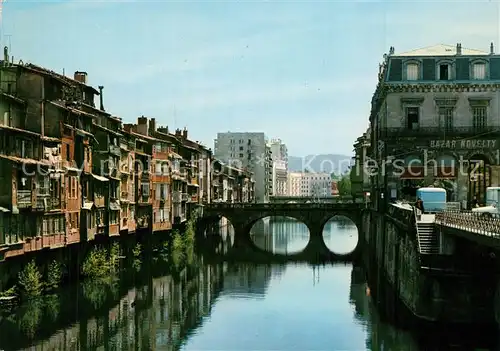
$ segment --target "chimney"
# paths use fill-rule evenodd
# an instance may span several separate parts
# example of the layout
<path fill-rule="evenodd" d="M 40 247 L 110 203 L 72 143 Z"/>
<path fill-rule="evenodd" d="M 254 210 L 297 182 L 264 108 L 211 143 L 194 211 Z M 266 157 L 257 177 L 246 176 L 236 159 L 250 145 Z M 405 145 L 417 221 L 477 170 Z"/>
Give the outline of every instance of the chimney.
<path fill-rule="evenodd" d="M 100 97 L 99 95 L 100 101 L 100 109 L 101 111 L 105 111 L 103 104 L 103 89 L 104 87 L 102 86 L 98 86 Z"/>
<path fill-rule="evenodd" d="M 123 129 L 127 132 L 129 133 L 132 132 L 133 126 L 132 124 L 123 124 Z"/>
<path fill-rule="evenodd" d="M 76 71 L 74 74 L 74 80 L 75 80 L 81 83 L 86 84 L 87 84 L 87 73 L 82 71 Z"/>
<path fill-rule="evenodd" d="M 181 135 L 181 130 L 180 129 L 176 129 L 175 131 L 175 135 L 176 137 L 180 137 Z"/>
<path fill-rule="evenodd" d="M 151 118 L 149 122 L 149 135 L 151 135 L 152 136 L 156 130 L 156 125 L 155 118 Z"/>
<path fill-rule="evenodd" d="M 169 134 L 169 130 L 168 126 L 162 127 L 164 126 L 162 126 L 158 128 L 158 131 L 162 133 Z"/>
<path fill-rule="evenodd" d="M 4 65 L 7 65 L 9 62 L 9 57 L 8 46 L 5 46 L 4 49 Z"/>
<path fill-rule="evenodd" d="M 494 46 L 493 42 L 491 42 L 490 47 L 490 54 L 493 55 L 494 53 Z"/>
<path fill-rule="evenodd" d="M 460 55 L 462 54 L 461 45 L 460 43 L 457 43 L 456 50 L 456 55 Z"/>
<path fill-rule="evenodd" d="M 186 139 L 188 138 L 188 132 L 187 128 L 184 128 L 182 134 L 183 138 Z"/>
<path fill-rule="evenodd" d="M 137 132 L 142 135 L 148 136 L 148 120 L 146 117 L 142 116 L 138 118 L 137 128 Z"/>

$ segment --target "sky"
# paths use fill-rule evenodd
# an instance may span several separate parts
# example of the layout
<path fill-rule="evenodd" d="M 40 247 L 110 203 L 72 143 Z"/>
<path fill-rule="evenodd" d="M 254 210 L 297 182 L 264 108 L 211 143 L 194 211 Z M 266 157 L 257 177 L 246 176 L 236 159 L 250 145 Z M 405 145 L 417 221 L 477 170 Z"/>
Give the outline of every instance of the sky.
<path fill-rule="evenodd" d="M 377 83 L 378 66 L 390 46 L 395 46 L 396 53 L 441 43 L 489 51 L 492 40 L 500 53 L 499 3 L 492 1 L 347 1 L 123 1 L 93 0 L 81 1 L 3 0 L 1 46 L 8 45 L 15 61 L 31 62 L 70 76 L 77 70 L 88 72 L 89 85 L 104 85 L 104 105 L 107 111 L 122 118 L 125 123 L 132 123 L 141 115 L 157 118 L 157 125 L 167 126 L 171 129 L 187 127 L 191 139 L 212 147 L 217 132 L 265 132 L 269 138 L 281 138 L 287 145 L 291 156 L 332 153 L 351 155 L 353 142 L 367 129 L 371 99 Z"/>

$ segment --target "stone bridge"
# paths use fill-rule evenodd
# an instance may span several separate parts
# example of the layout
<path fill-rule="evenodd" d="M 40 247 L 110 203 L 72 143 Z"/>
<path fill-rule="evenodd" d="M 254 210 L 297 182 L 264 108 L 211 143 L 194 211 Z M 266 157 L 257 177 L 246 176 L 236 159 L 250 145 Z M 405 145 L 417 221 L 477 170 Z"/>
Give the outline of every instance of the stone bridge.
<path fill-rule="evenodd" d="M 358 233 L 361 228 L 363 205 L 352 202 L 348 203 L 279 203 L 270 204 L 266 203 L 250 204 L 212 204 L 205 207 L 203 211 L 203 216 L 199 222 L 199 230 L 204 233 L 210 224 L 216 222 L 222 217 L 227 218 L 234 228 L 234 248 L 238 250 L 239 256 L 243 254 L 242 249 L 251 249 L 249 254 L 255 254 L 258 250 L 260 255 L 265 254 L 254 245 L 250 235 L 251 228 L 258 220 L 268 217 L 291 217 L 305 224 L 309 230 L 310 238 L 306 248 L 300 253 L 288 255 L 289 260 L 301 260 L 310 261 L 314 259 L 319 260 L 334 260 L 350 258 L 358 253 L 361 240 L 359 240 L 356 249 L 350 255 L 337 255 L 330 251 L 323 240 L 323 229 L 325 225 L 332 217 L 340 215 L 351 219 L 358 228 Z M 276 254 L 270 253 L 274 257 Z"/>
<path fill-rule="evenodd" d="M 298 196 L 270 196 L 270 203 L 275 203 L 279 204 L 288 203 L 353 203 L 355 200 L 358 204 L 364 201 L 360 198 L 354 200 L 352 196 L 336 196 L 320 197 Z"/>

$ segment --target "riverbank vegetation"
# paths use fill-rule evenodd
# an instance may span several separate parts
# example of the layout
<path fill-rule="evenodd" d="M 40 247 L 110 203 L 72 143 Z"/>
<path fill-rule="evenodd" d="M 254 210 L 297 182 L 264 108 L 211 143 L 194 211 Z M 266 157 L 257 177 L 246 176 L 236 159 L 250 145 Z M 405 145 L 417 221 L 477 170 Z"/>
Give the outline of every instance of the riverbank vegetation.
<path fill-rule="evenodd" d="M 194 260 L 195 230 L 196 216 L 192 216 L 190 220 L 186 222 L 185 228 L 182 232 L 177 229 L 171 231 L 154 247 L 149 248 L 138 242 L 128 251 L 128 255 L 124 253 L 120 243 L 116 242 L 107 246 L 96 245 L 90 249 L 83 260 L 79 274 L 82 279 L 84 294 L 97 303 L 102 302 L 104 287 L 114 289 L 120 273 L 132 268 L 136 273 L 142 270 L 142 262 L 146 253 L 156 261 L 166 264 L 168 270 L 179 272 L 187 266 L 192 265 Z M 39 267 L 34 259 L 24 265 L 18 275 L 17 283 L 9 289 L 0 293 L 0 297 L 19 297 L 23 300 L 31 300 L 46 294 L 56 292 L 64 278 L 65 268 L 60 261 L 52 260 L 44 267 Z"/>

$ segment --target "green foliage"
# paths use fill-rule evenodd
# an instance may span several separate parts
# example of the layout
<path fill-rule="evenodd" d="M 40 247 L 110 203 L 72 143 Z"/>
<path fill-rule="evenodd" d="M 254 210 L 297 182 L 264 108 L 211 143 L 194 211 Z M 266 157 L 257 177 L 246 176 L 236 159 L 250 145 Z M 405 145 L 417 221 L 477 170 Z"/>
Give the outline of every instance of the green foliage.
<path fill-rule="evenodd" d="M 20 312 L 21 317 L 18 319 L 19 327 L 28 338 L 32 339 L 36 334 L 41 322 L 43 314 L 43 301 L 39 298 L 29 300 L 23 307 Z"/>
<path fill-rule="evenodd" d="M 55 322 L 59 316 L 60 310 L 60 303 L 59 296 L 55 294 L 51 294 L 51 295 L 46 296 L 42 299 L 44 300 L 45 308 L 46 315 L 50 317 L 53 322 Z"/>
<path fill-rule="evenodd" d="M 0 297 L 13 297 L 17 295 L 17 287 L 15 284 L 14 286 L 7 290 L 0 292 Z"/>
<path fill-rule="evenodd" d="M 111 273 L 117 271 L 119 267 L 120 251 L 120 247 L 119 245 L 116 241 L 112 246 L 110 250 L 109 261 L 109 270 Z"/>
<path fill-rule="evenodd" d="M 30 261 L 18 275 L 18 280 L 22 295 L 27 298 L 30 299 L 41 295 L 43 291 L 43 278 L 36 264 L 35 260 Z"/>
<path fill-rule="evenodd" d="M 172 259 L 173 263 L 176 268 L 180 268 L 184 262 L 185 255 L 184 251 L 185 243 L 182 236 L 178 230 L 174 230 L 172 234 L 173 238 L 172 245 Z"/>
<path fill-rule="evenodd" d="M 106 290 L 107 280 L 103 277 L 96 279 L 87 279 L 83 281 L 82 286 L 82 291 L 84 298 L 92 304 L 95 309 L 99 309 L 104 303 L 106 299 Z"/>
<path fill-rule="evenodd" d="M 339 195 L 344 196 L 351 196 L 351 184 L 350 175 L 348 174 L 344 174 L 337 182 L 337 188 L 339 192 Z"/>
<path fill-rule="evenodd" d="M 90 252 L 86 258 L 82 266 L 82 273 L 85 277 L 92 278 L 97 278 L 106 276 L 110 274 L 114 270 L 114 266 L 115 262 L 111 262 L 108 259 L 107 254 L 105 249 L 101 248 L 94 247 Z"/>
<path fill-rule="evenodd" d="M 50 263 L 50 264 L 48 268 L 47 275 L 47 280 L 45 284 L 45 287 L 47 291 L 49 291 L 54 290 L 58 288 L 61 282 L 63 273 L 62 272 L 62 266 L 58 261 L 54 260 Z"/>
<path fill-rule="evenodd" d="M 140 269 L 142 263 L 140 257 L 141 259 L 142 248 L 140 244 L 141 243 L 136 243 L 136 244 L 132 252 L 134 257 L 133 264 L 134 269 L 137 271 Z"/>

